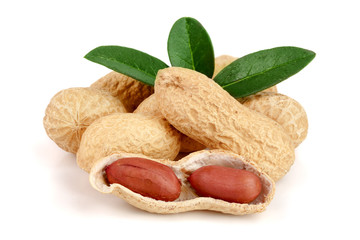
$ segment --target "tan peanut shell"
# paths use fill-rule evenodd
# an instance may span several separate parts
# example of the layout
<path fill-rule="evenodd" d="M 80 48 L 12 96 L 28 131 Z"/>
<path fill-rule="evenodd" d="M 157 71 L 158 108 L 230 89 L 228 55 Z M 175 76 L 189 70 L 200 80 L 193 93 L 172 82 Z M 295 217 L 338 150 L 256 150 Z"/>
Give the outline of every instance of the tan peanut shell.
<path fill-rule="evenodd" d="M 213 77 L 213 78 L 222 70 L 231 63 L 236 60 L 237 60 L 237 58 L 233 56 L 227 55 L 222 55 L 215 58 L 214 72 Z"/>
<path fill-rule="evenodd" d="M 302 141 L 306 138 L 308 129 L 308 121 L 306 113 L 304 109 L 298 102 L 291 98 L 285 95 L 279 93 L 269 92 L 262 92 L 243 98 L 239 101 L 245 106 L 258 112 L 263 114 L 279 123 L 285 130 L 291 138 L 295 147 L 299 146 Z"/>
<path fill-rule="evenodd" d="M 150 115 L 162 117 L 162 114 L 159 108 L 154 94 L 153 94 L 148 97 L 142 102 L 140 104 L 134 111 L 134 113 L 143 113 L 150 114 Z"/>
<path fill-rule="evenodd" d="M 92 186 L 97 190 L 103 193 L 111 193 L 123 199 L 130 204 L 143 210 L 154 213 L 167 214 L 184 212 L 198 210 L 208 210 L 237 215 L 242 215 L 255 213 L 264 211 L 273 198 L 275 190 L 275 184 L 271 178 L 257 167 L 255 163 L 229 151 L 219 150 L 204 150 L 192 153 L 178 161 L 172 161 L 150 158 L 149 159 L 166 165 L 172 168 L 182 185 L 180 197 L 174 201 L 168 202 L 158 200 L 140 195 L 119 184 L 108 184 L 103 172 L 105 167 L 115 161 L 122 158 L 134 157 L 147 158 L 140 154 L 120 153 L 105 157 L 96 162 L 92 168 L 89 176 L 89 180 Z M 262 191 L 256 199 L 248 204 L 232 203 L 209 197 L 199 197 L 191 186 L 187 179 L 191 173 L 200 168 L 208 165 L 217 165 L 247 170 L 253 172 L 261 179 L 262 185 Z"/>
<path fill-rule="evenodd" d="M 91 87 L 92 88 L 103 90 L 109 92 L 112 96 L 116 97 L 121 100 L 128 112 L 133 112 L 136 108 L 142 101 L 153 93 L 153 87 L 145 84 L 139 81 L 125 75 L 112 71 L 92 84 Z"/>
<path fill-rule="evenodd" d="M 180 133 L 175 129 L 162 117 L 130 113 L 120 113 L 109 115 L 99 119 L 89 126 L 83 135 L 78 152 L 76 157 L 78 166 L 84 170 L 89 172 L 95 161 L 101 158 L 120 151 L 125 152 L 140 153 L 149 157 L 174 160 L 179 152 L 180 146 Z"/>
<path fill-rule="evenodd" d="M 231 63 L 237 59 L 238 58 L 228 55 L 222 55 L 215 58 L 215 66 L 214 71 L 213 78 L 222 70 Z M 277 92 L 277 88 L 275 84 L 274 86 L 271 87 L 262 91 L 263 92 Z"/>
<path fill-rule="evenodd" d="M 288 172 L 294 161 L 295 157 L 293 144 L 289 136 L 281 126 L 277 122 L 257 112 L 246 107 L 241 104 L 211 79 L 202 74 L 192 70 L 176 67 L 170 67 L 159 71 L 155 83 L 155 95 L 162 113 L 165 118 L 176 128 L 185 134 L 209 148 L 214 149 L 220 148 L 232 151 L 254 161 L 265 172 L 276 181 L 282 177 Z"/>
<path fill-rule="evenodd" d="M 90 124 L 97 119 L 103 116 L 118 112 L 127 112 L 121 101 L 113 97 L 109 94 L 95 89 L 78 87 L 80 88 L 71 88 L 63 90 L 54 95 L 47 107 L 45 111 L 45 116 L 43 120 L 43 124 L 47 134 L 59 147 L 66 151 L 73 153 L 77 152 L 80 142 L 83 133 Z"/>
<path fill-rule="evenodd" d="M 153 93 L 152 95 L 145 99 L 137 108 L 134 112 L 135 113 L 149 114 L 157 116 L 162 116 L 162 114 L 156 101 L 155 95 Z M 181 143 L 180 152 L 192 152 L 205 149 L 206 147 L 200 143 L 183 134 L 181 134 Z"/>

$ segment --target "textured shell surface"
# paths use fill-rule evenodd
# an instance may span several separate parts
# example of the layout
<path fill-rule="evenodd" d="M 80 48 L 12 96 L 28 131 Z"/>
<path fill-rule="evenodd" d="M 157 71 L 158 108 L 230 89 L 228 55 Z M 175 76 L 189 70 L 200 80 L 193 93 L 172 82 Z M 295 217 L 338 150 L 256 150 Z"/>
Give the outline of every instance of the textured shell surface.
<path fill-rule="evenodd" d="M 140 195 L 119 184 L 108 184 L 104 170 L 105 167 L 115 161 L 122 158 L 136 157 L 145 158 L 140 154 L 120 153 L 111 155 L 103 158 L 96 162 L 92 168 L 89 176 L 89 180 L 92 186 L 101 193 L 111 193 L 123 199 L 132 205 L 143 210 L 154 213 L 167 214 L 184 212 L 198 210 L 208 210 L 237 215 L 242 215 L 256 213 L 264 211 L 273 198 L 275 191 L 275 183 L 270 177 L 259 169 L 255 163 L 243 157 L 231 152 L 217 149 L 218 150 L 204 150 L 192 153 L 178 161 L 171 161 L 159 159 L 147 158 L 161 163 L 173 168 L 172 169 L 181 182 L 182 186 L 179 198 L 172 202 L 161 201 Z M 261 179 L 262 185 L 262 191 L 258 197 L 252 202 L 247 204 L 232 203 L 221 200 L 208 197 L 199 197 L 191 186 L 187 179 L 191 173 L 200 168 L 208 165 L 216 165 L 248 170 L 254 173 Z"/>
<path fill-rule="evenodd" d="M 160 110 L 158 103 L 157 105 L 155 94 L 152 94 L 152 95 L 145 99 L 138 107 L 134 112 L 135 113 L 148 114 L 156 116 L 162 116 L 162 114 Z M 181 143 L 180 152 L 192 152 L 202 150 L 206 148 L 205 146 L 198 142 L 183 134 L 181 134 Z"/>
<path fill-rule="evenodd" d="M 214 71 L 213 78 L 222 70 L 231 63 L 236 60 L 237 60 L 237 58 L 229 55 L 222 55 L 215 58 L 215 67 Z M 263 92 L 277 92 L 277 88 L 275 84 L 274 86 L 271 87 L 262 91 Z"/>
<path fill-rule="evenodd" d="M 291 140 L 289 136 L 281 126 L 275 121 L 244 106 L 231 96 L 211 79 L 200 73 L 187 69 L 175 67 L 171 67 L 159 71 L 155 83 L 155 95 L 159 104 L 163 116 L 176 128 L 185 134 L 209 148 L 214 149 L 224 149 L 232 151 L 256 162 L 260 168 L 276 181 L 282 177 L 287 173 L 294 161 L 295 157 L 294 148 Z"/>
<path fill-rule="evenodd" d="M 245 106 L 258 112 L 263 114 L 279 123 L 285 130 L 290 136 L 293 142 L 295 147 L 299 146 L 303 142 L 307 135 L 308 127 L 308 122 L 307 115 L 303 107 L 295 100 L 283 94 L 271 92 L 262 92 L 246 97 L 241 100 L 241 103 Z"/>
<path fill-rule="evenodd" d="M 82 135 L 88 126 L 97 119 L 103 116 L 118 112 L 127 112 L 121 101 L 107 93 L 95 89 L 78 87 L 80 88 L 71 88 L 63 90 L 54 95 L 47 107 L 45 111 L 45 116 L 43 120 L 43 124 L 47 134 L 58 146 L 64 150 L 72 153 L 76 153 L 78 149 Z"/>
<path fill-rule="evenodd" d="M 150 115 L 162 117 L 162 114 L 159 108 L 154 94 L 153 94 L 148 97 L 142 102 L 140 104 L 135 110 L 134 113 L 150 114 Z"/>
<path fill-rule="evenodd" d="M 112 96 L 116 97 L 121 100 L 128 112 L 133 112 L 140 103 L 154 92 L 153 87 L 145 84 L 139 81 L 125 75 L 112 71 L 95 82 L 89 87 L 102 90 L 109 92 Z"/>
<path fill-rule="evenodd" d="M 174 160 L 179 152 L 180 146 L 180 133 L 175 129 L 162 117 L 130 113 L 120 113 L 109 115 L 99 119 L 89 126 L 83 135 L 78 152 L 76 157 L 78 166 L 89 173 L 92 166 L 98 159 L 120 151 L 125 152 L 140 153 L 149 157 Z"/>
<path fill-rule="evenodd" d="M 237 59 L 236 57 L 229 55 L 222 55 L 215 58 L 215 64 L 213 78 L 222 70 L 231 63 Z"/>

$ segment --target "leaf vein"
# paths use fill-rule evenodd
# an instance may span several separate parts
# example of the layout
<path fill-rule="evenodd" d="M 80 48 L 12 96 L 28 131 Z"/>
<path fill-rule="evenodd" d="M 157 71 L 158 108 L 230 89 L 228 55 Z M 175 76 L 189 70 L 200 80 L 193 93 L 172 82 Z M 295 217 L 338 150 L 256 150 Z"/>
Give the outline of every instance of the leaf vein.
<path fill-rule="evenodd" d="M 275 70 L 281 67 L 295 62 L 301 60 L 308 58 L 310 57 L 308 56 L 304 56 L 306 57 L 298 58 L 294 59 L 294 60 L 283 63 L 284 64 L 276 65 L 275 67 L 269 68 L 255 74 L 241 78 L 237 80 L 231 82 L 221 86 L 224 88 L 225 88 L 235 84 L 239 82 L 244 81 L 250 78 L 258 76 L 270 71 Z"/>

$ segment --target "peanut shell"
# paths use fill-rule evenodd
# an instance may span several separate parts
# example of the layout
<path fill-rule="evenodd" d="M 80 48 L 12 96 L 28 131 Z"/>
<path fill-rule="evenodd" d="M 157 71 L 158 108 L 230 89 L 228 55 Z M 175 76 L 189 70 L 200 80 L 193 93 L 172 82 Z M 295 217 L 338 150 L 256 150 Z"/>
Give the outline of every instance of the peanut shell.
<path fill-rule="evenodd" d="M 150 114 L 156 116 L 162 116 L 162 114 L 159 108 L 154 94 L 152 94 L 152 95 L 145 99 L 137 108 L 134 112 L 135 113 Z M 200 143 L 183 134 L 181 134 L 181 143 L 180 152 L 192 152 L 205 149 L 206 147 Z"/>
<path fill-rule="evenodd" d="M 148 159 L 159 162 L 168 166 L 173 170 L 182 184 L 181 193 L 177 200 L 170 202 L 162 201 L 140 195 L 119 184 L 108 184 L 104 173 L 105 167 L 115 161 L 122 158 L 134 157 L 147 158 L 141 154 L 119 153 L 105 157 L 96 162 L 92 168 L 89 177 L 90 184 L 98 191 L 104 193 L 111 193 L 121 198 L 133 206 L 152 213 L 168 214 L 199 210 L 207 210 L 220 212 L 228 214 L 241 215 L 256 213 L 264 211 L 273 198 L 275 190 L 275 184 L 271 178 L 257 167 L 255 163 L 243 157 L 228 151 L 220 150 L 204 150 L 192 153 L 178 161 L 171 161 L 159 159 L 149 158 Z M 262 185 L 262 191 L 256 199 L 248 204 L 232 203 L 222 200 L 209 197 L 199 197 L 191 186 L 187 179 L 191 173 L 200 168 L 209 165 L 217 165 L 247 170 L 253 172 L 261 179 Z"/>
<path fill-rule="evenodd" d="M 139 81 L 125 75 L 112 71 L 92 84 L 90 87 L 93 88 L 103 90 L 109 92 L 113 96 L 121 100 L 128 112 L 133 112 L 136 108 L 142 101 L 153 93 L 153 87 L 145 84 Z"/>
<path fill-rule="evenodd" d="M 222 55 L 215 58 L 215 62 L 213 78 L 222 70 L 231 63 L 237 59 L 238 58 L 228 55 Z"/>
<path fill-rule="evenodd" d="M 47 134 L 59 147 L 66 151 L 73 153 L 77 152 L 83 133 L 90 124 L 97 119 L 103 116 L 118 112 L 127 112 L 121 101 L 104 92 L 95 89 L 87 88 L 69 88 L 59 92 L 52 98 L 45 111 L 45 116 L 43 120 L 43 124 Z"/>
<path fill-rule="evenodd" d="M 153 94 L 148 97 L 142 102 L 140 104 L 134 111 L 134 113 L 150 114 L 150 115 L 162 117 L 162 114 L 159 108 L 154 94 Z"/>
<path fill-rule="evenodd" d="M 224 149 L 232 151 L 256 162 L 260 168 L 276 181 L 285 175 L 289 170 L 294 161 L 295 157 L 293 144 L 289 136 L 281 126 L 273 120 L 261 114 L 242 105 L 211 79 L 202 74 L 192 70 L 176 67 L 159 70 L 155 83 L 155 95 L 162 113 L 165 118 L 178 130 L 204 145 L 212 149 Z"/>
<path fill-rule="evenodd" d="M 99 119 L 89 126 L 83 135 L 77 155 L 77 163 L 79 167 L 88 172 L 89 172 L 95 161 L 101 158 L 120 151 L 125 152 L 140 153 L 149 157 L 174 160 L 179 152 L 180 146 L 180 133 L 175 129 L 162 117 L 130 113 L 120 113 L 109 115 Z"/>
<path fill-rule="evenodd" d="M 263 114 L 279 123 L 285 130 L 288 133 L 292 140 L 295 148 L 306 138 L 308 129 L 308 121 L 306 113 L 304 109 L 298 102 L 291 98 L 285 95 L 279 93 L 269 92 L 261 92 L 254 95 L 249 96 L 241 99 L 241 103 L 245 106 L 258 112 Z"/>
<path fill-rule="evenodd" d="M 222 70 L 231 63 L 237 59 L 238 58 L 228 55 L 222 55 L 215 58 L 215 66 L 214 71 L 213 78 Z M 263 92 L 277 92 L 277 88 L 275 84 L 274 86 L 271 87 L 262 91 Z"/>

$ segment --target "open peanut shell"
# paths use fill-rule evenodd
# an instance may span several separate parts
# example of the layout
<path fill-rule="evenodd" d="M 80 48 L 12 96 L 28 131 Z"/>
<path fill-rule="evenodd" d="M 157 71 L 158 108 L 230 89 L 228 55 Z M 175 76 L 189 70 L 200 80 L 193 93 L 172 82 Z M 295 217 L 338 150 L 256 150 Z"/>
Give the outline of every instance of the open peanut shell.
<path fill-rule="evenodd" d="M 92 186 L 97 190 L 103 193 L 111 193 L 123 199 L 133 206 L 149 212 L 165 214 L 176 213 L 198 210 L 208 210 L 237 215 L 242 215 L 260 212 L 263 212 L 272 199 L 275 191 L 275 184 L 272 179 L 258 168 L 254 162 L 248 160 L 241 156 L 225 150 L 204 150 L 192 153 L 178 161 L 152 159 L 139 154 L 122 153 L 110 155 L 99 160 L 93 165 L 89 176 L 89 180 Z M 170 166 L 182 184 L 180 196 L 175 201 L 169 202 L 154 199 L 140 195 L 119 184 L 108 184 L 104 170 L 106 166 L 119 159 L 125 158 L 134 157 L 146 158 Z M 259 196 L 253 202 L 246 204 L 232 203 L 221 200 L 208 197 L 199 197 L 191 186 L 187 179 L 190 174 L 199 168 L 208 165 L 217 165 L 247 170 L 253 172 L 261 179 L 262 185 L 262 190 Z"/>

